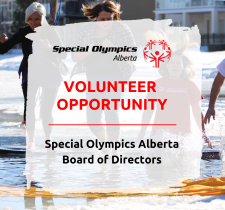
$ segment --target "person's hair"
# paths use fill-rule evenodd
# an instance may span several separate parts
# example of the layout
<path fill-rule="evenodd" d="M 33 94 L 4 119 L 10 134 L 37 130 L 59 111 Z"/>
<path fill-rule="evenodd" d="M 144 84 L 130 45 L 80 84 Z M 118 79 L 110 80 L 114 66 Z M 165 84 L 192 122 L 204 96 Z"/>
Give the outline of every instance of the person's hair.
<path fill-rule="evenodd" d="M 180 50 L 179 50 L 175 52 L 172 52 L 171 57 L 175 56 L 173 55 L 181 56 L 184 68 L 181 74 L 181 78 L 184 79 L 189 79 L 194 77 L 196 73 L 196 70 L 192 61 L 189 57 L 189 56 L 184 53 L 184 51 Z M 159 70 L 160 75 L 162 75 L 164 77 L 169 77 L 168 69 L 166 67 L 166 63 L 167 63 L 166 61 L 160 65 Z"/>
<path fill-rule="evenodd" d="M 25 14 L 25 22 L 28 23 L 28 19 L 33 13 L 37 12 L 40 16 L 41 18 L 43 14 L 45 17 L 46 15 L 46 10 L 44 6 L 38 2 L 34 2 L 26 9 Z"/>
<path fill-rule="evenodd" d="M 98 17 L 100 12 L 102 11 L 109 12 L 114 14 L 114 16 L 113 20 L 118 20 L 120 19 L 120 15 L 122 12 L 120 10 L 121 5 L 110 0 L 104 0 L 104 1 L 93 4 L 85 5 L 83 3 L 82 8 L 83 13 L 84 11 L 84 16 L 88 17 L 91 20 L 93 20 Z"/>

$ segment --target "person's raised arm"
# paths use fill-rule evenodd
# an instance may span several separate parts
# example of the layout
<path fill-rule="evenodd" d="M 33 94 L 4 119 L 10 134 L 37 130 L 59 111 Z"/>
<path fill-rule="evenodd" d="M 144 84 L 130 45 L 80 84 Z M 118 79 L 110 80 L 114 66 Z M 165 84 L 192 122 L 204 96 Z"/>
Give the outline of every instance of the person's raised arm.
<path fill-rule="evenodd" d="M 1 38 L 0 45 L 0 54 L 4 54 L 8 52 L 11 49 L 17 44 L 21 42 L 23 37 L 26 35 L 23 31 L 25 31 L 21 28 L 20 27 L 19 31 L 14 34 L 11 38 L 7 39 L 5 34 L 2 34 L 0 40 Z"/>
<path fill-rule="evenodd" d="M 204 121 L 205 124 L 210 123 L 210 119 L 212 115 L 214 120 L 215 120 L 215 104 L 221 90 L 221 88 L 224 82 L 225 78 L 224 75 L 223 77 L 219 71 L 217 75 L 215 78 L 212 86 L 210 95 L 209 106 L 205 116 Z"/>
<path fill-rule="evenodd" d="M 191 104 L 192 108 L 192 110 L 194 117 L 200 131 L 201 129 L 202 133 L 202 137 L 205 143 L 208 143 L 208 148 L 209 146 L 212 150 L 213 148 L 213 147 L 209 138 L 206 133 L 205 126 L 203 121 L 204 117 L 202 112 L 201 109 L 199 102 Z M 199 114 L 201 113 L 201 119 L 199 115 Z"/>

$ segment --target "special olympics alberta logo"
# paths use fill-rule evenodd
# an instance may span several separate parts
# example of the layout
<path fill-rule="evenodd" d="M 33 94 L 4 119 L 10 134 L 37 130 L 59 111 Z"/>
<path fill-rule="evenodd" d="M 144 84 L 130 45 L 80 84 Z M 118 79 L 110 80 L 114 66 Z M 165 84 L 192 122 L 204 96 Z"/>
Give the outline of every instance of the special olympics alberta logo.
<path fill-rule="evenodd" d="M 171 57 L 171 50 L 167 42 L 164 41 L 166 40 L 150 40 L 145 47 L 143 51 L 145 61 L 148 62 L 148 60 L 151 62 L 155 62 L 154 68 L 159 68 L 160 62 L 164 62 L 167 58 L 167 61 L 168 63 Z"/>

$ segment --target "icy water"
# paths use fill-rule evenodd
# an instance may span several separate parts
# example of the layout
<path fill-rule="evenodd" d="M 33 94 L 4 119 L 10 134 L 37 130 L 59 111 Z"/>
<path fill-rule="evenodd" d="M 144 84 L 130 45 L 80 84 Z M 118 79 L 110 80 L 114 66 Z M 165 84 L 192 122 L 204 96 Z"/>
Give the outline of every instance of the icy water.
<path fill-rule="evenodd" d="M 33 209 L 36 205 L 36 209 L 43 209 L 44 207 L 51 207 L 55 206 L 55 209 L 103 209 L 160 209 L 192 209 L 205 209 L 212 207 L 215 209 L 222 209 L 224 205 L 223 200 L 225 199 L 223 196 L 217 197 L 204 197 L 199 196 L 185 197 L 170 197 L 172 198 L 149 196 L 140 198 L 126 198 L 90 199 L 70 199 L 56 198 L 50 199 L 36 198 L 10 197 L 0 197 L 0 209 L 11 207 L 10 209 Z M 0 144 L 13 144 L 14 141 L 19 142 L 20 145 L 25 143 L 25 131 L 23 127 L 17 125 L 21 122 L 23 109 L 23 100 L 20 81 L 19 82 L 17 72 L 13 71 L 5 71 L 7 66 L 10 70 L 16 70 L 18 67 L 19 59 L 21 59 L 21 55 L 17 56 L 13 56 L 1 59 L 2 64 L 0 74 Z M 0 154 L 0 185 L 23 187 L 27 186 L 27 181 L 23 172 L 25 169 L 25 157 L 22 155 L 8 154 Z M 216 121 L 212 121 L 206 128 L 215 149 L 215 151 L 221 151 L 221 155 L 225 144 L 224 138 L 225 134 L 223 119 L 225 115 L 225 100 L 218 100 L 216 107 Z M 215 75 L 215 67 L 224 57 L 224 52 L 219 52 L 215 53 L 203 53 L 203 77 L 202 90 L 203 94 L 209 94 L 213 79 L 213 72 Z M 201 167 L 199 179 L 204 178 L 218 176 L 225 176 L 225 161 L 222 161 L 223 154 L 220 159 L 201 160 Z M 202 100 L 202 108 L 204 115 L 208 105 L 208 99 Z M 42 186 L 42 182 L 32 182 L 31 184 L 38 187 Z M 151 184 L 151 180 L 147 180 L 148 184 Z M 126 174 L 128 180 L 130 174 Z M 224 88 L 221 92 L 224 93 Z M 111 178 L 104 174 L 109 179 Z M 144 177 L 139 176 L 140 179 Z"/>
<path fill-rule="evenodd" d="M 27 186 L 26 176 L 22 174 L 25 169 L 25 159 L 24 155 L 12 154 L 1 154 L 0 157 L 0 166 L 1 164 L 0 173 L 0 185 L 10 186 L 25 187 Z M 220 176 L 224 177 L 225 175 L 225 169 L 224 162 L 221 160 L 212 159 L 210 160 L 201 160 L 201 174 L 199 178 L 200 179 L 204 178 Z M 144 174 L 141 174 L 140 171 L 137 175 L 139 178 L 149 186 L 153 185 L 155 184 L 150 182 L 152 181 L 150 180 L 145 180 Z M 110 179 L 103 171 L 99 171 L 99 178 L 108 179 Z M 120 187 L 119 182 L 114 183 L 110 182 L 110 185 L 105 184 L 109 187 Z M 32 185 L 39 187 L 40 187 L 42 183 L 38 183 L 32 182 Z M 86 185 L 84 183 L 83 188 L 90 188 L 93 186 L 84 186 Z M 88 170 L 85 172 L 92 174 L 91 167 L 89 173 Z M 129 174 L 126 174 L 126 178 L 129 179 Z M 85 179 L 84 182 L 85 183 Z"/>
<path fill-rule="evenodd" d="M 224 126 L 222 120 L 224 113 L 223 106 L 225 106 L 225 100 L 218 100 L 217 106 L 217 110 L 216 121 L 212 121 L 211 124 L 206 126 L 207 132 L 212 142 L 214 147 L 213 151 L 220 152 L 220 159 L 215 159 L 201 160 L 201 170 L 199 179 L 218 176 L 225 176 L 225 162 L 222 161 L 223 155 L 222 151 L 224 150 L 223 128 Z M 10 154 L 0 154 L 0 185 L 24 187 L 27 186 L 27 181 L 25 175 L 22 174 L 25 169 L 25 155 L 12 153 Z M 6 145 L 22 145 L 26 143 L 26 139 L 24 136 L 24 127 L 15 126 L 15 124 L 18 125 L 18 122 L 21 117 L 18 113 L 13 113 L 9 111 L 0 110 L 1 119 L 8 119 L 1 124 L 0 131 L 4 131 L 5 136 L 0 136 L 0 147 Z M 86 167 L 86 173 L 98 177 L 100 185 L 104 188 L 104 186 L 111 187 L 120 187 L 120 181 L 114 182 L 116 183 L 110 181 L 110 175 L 111 169 L 106 167 L 99 171 L 93 171 L 92 167 Z M 142 182 L 149 186 L 154 186 L 154 180 L 148 180 L 143 171 L 144 169 L 138 168 L 136 176 L 141 180 L 140 186 Z M 117 173 L 114 172 L 114 176 L 118 176 L 118 181 L 121 177 L 126 177 L 129 181 L 129 174 L 123 174 L 122 170 L 119 166 Z M 208 100 L 204 98 L 202 105 L 203 112 L 206 111 Z M 38 187 L 42 187 L 42 183 L 36 182 L 32 182 L 31 184 Z M 207 147 L 206 143 L 203 147 L 205 152 L 207 151 L 211 152 L 212 151 Z M 92 188 L 93 186 L 89 185 L 85 186 L 85 179 L 82 186 L 85 188 Z M 131 186 L 139 187 L 138 184 L 131 183 L 130 182 Z M 109 184 L 107 181 L 101 182 L 100 179 L 109 180 Z M 8 133 L 14 134 L 9 137 Z M 209 129 L 210 126 L 213 129 Z M 10 100 L 7 101 L 10 103 Z M 7 123 L 6 121 L 10 121 Z"/>
<path fill-rule="evenodd" d="M 2 97 L 0 103 L 0 134 L 1 132 L 0 140 L 0 146 L 3 145 L 22 145 L 26 143 L 25 134 L 25 128 L 19 126 L 22 116 L 21 116 L 23 108 L 23 97 Z M 223 137 L 224 135 L 224 127 L 223 120 L 225 113 L 224 109 L 225 105 L 225 100 L 218 99 L 216 106 L 216 120 L 211 122 L 206 128 L 208 134 L 213 144 L 215 152 L 221 151 L 221 159 L 215 159 L 201 160 L 201 170 L 199 179 L 216 176 L 225 176 L 225 172 L 224 161 L 222 161 L 223 155 L 222 151 L 224 148 L 225 142 Z M 0 154 L 0 185 L 11 186 L 20 186 L 22 187 L 27 186 L 27 181 L 25 175 L 22 174 L 25 169 L 25 156 L 21 155 L 17 155 L 12 153 L 13 154 Z M 111 182 L 110 173 L 111 168 L 104 169 L 104 168 L 93 171 L 91 167 L 85 169 L 87 174 L 92 174 L 98 178 L 101 187 L 120 187 L 120 181 L 115 182 Z M 147 179 L 149 178 L 144 174 L 145 168 L 140 168 L 134 173 L 138 173 L 134 176 L 138 177 L 140 185 L 155 186 L 154 180 Z M 130 173 L 123 173 L 122 168 L 118 166 L 118 171 L 114 174 L 117 178 L 118 181 L 121 177 L 129 180 Z M 202 107 L 203 113 L 207 112 L 208 100 L 207 98 L 202 101 Z M 80 179 L 84 180 L 83 185 L 78 187 L 91 188 L 95 185 L 86 185 L 84 177 L 81 175 Z M 141 187 L 133 180 L 131 180 L 130 186 L 126 185 L 122 187 L 131 187 L 129 186 Z M 42 183 L 36 182 L 32 182 L 31 184 L 38 187 L 42 187 Z M 210 151 L 205 143 L 204 150 Z M 101 179 L 109 180 L 102 183 Z M 39 120 L 38 124 L 41 128 L 41 123 Z"/>

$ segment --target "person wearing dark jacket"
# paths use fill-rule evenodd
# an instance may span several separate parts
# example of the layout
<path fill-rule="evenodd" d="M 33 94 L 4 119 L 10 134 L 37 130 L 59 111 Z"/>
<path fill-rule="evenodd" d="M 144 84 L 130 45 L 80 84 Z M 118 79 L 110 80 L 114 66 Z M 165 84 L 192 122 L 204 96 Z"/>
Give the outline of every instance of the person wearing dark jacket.
<path fill-rule="evenodd" d="M 27 108 L 28 90 L 28 59 L 33 52 L 32 46 L 33 42 L 25 36 L 29 34 L 35 33 L 36 28 L 43 25 L 43 19 L 45 19 L 46 11 L 43 5 L 37 2 L 33 2 L 25 11 L 25 22 L 29 24 L 28 26 L 19 29 L 12 37 L 8 39 L 6 35 L 2 34 L 0 37 L 0 54 L 6 53 L 11 49 L 18 43 L 22 43 L 23 58 L 18 71 L 20 77 L 22 77 L 22 87 L 24 98 L 24 118 L 28 135 L 28 149 L 32 151 L 35 147 L 34 138 L 35 116 L 35 112 L 34 112 L 36 100 L 36 95 L 38 91 L 39 87 L 42 87 L 44 94 L 52 97 L 45 100 L 41 102 L 41 112 L 45 109 L 44 113 L 48 112 L 42 116 L 42 123 L 44 128 L 46 139 L 50 139 L 51 129 L 48 125 L 53 122 L 52 111 L 53 105 L 54 105 L 59 86 L 61 83 L 62 78 L 59 70 L 54 73 L 57 78 L 57 82 L 55 83 L 53 88 L 49 88 L 49 86 L 45 86 L 40 78 L 42 77 L 45 81 L 49 79 L 48 76 L 50 75 L 47 68 L 44 69 L 44 71 L 40 62 L 39 67 L 41 76 L 37 79 L 31 80 L 29 84 L 29 102 Z M 51 43 L 51 36 L 50 39 L 41 39 L 39 44 L 43 48 L 42 51 L 50 51 Z M 52 61 L 48 60 L 48 58 L 46 55 L 46 62 L 51 63 Z M 27 116 L 31 119 L 28 124 Z M 65 54 L 60 56 L 65 58 Z M 54 33 L 55 37 L 59 34 Z M 57 36 L 58 40 L 61 39 Z M 29 70 L 30 68 L 30 62 L 29 64 Z M 40 60 L 44 57 L 42 56 Z"/>

